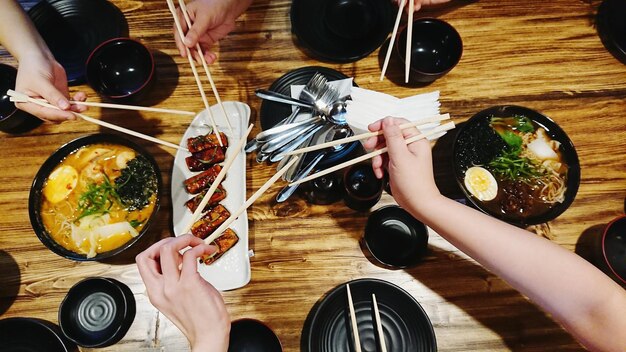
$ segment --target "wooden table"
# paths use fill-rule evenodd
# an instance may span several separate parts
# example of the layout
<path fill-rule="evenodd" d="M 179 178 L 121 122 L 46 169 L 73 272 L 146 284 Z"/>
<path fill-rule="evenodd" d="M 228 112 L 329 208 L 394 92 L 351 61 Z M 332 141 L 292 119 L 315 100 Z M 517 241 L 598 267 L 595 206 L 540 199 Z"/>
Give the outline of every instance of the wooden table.
<path fill-rule="evenodd" d="M 391 65 L 388 79 L 379 83 L 379 50 L 358 62 L 346 64 L 321 63 L 306 56 L 290 32 L 289 0 L 258 0 L 238 22 L 236 30 L 219 44 L 219 62 L 211 68 L 223 99 L 246 102 L 253 110 L 252 122 L 258 122 L 259 99 L 254 96 L 254 88 L 265 88 L 288 70 L 311 65 L 329 66 L 355 78 L 360 86 L 402 97 L 440 89 L 442 109 L 460 123 L 484 108 L 501 104 L 516 104 L 539 110 L 554 119 L 564 129 L 577 147 L 582 169 L 582 180 L 575 203 L 563 214 L 552 222 L 529 228 L 563 246 L 593 261 L 598 237 L 606 223 L 623 212 L 626 193 L 626 67 L 607 52 L 598 38 L 593 20 L 599 1 L 554 0 L 535 5 L 513 0 L 456 1 L 440 9 L 418 14 L 442 18 L 456 27 L 464 41 L 464 54 L 458 66 L 444 77 L 426 87 L 407 87 L 399 84 L 403 69 Z M 433 322 L 440 351 L 548 351 L 581 350 L 580 345 L 542 311 L 502 281 L 463 254 L 435 233 L 431 233 L 429 255 L 419 266 L 406 270 L 390 270 L 377 266 L 366 257 L 358 245 L 368 214 L 352 211 L 339 202 L 329 206 L 310 205 L 299 196 L 279 205 L 273 199 L 283 184 L 276 184 L 249 209 L 250 246 L 256 254 L 251 260 L 252 280 L 245 288 L 223 293 L 232 318 L 256 318 L 269 324 L 279 336 L 286 351 L 298 351 L 303 323 L 311 307 L 330 289 L 351 279 L 370 277 L 384 279 L 403 287 L 419 301 Z M 73 138 L 106 130 L 84 122 L 44 125 L 23 135 L 0 134 L 2 179 L 0 190 L 0 317 L 31 316 L 57 322 L 57 310 L 69 287 L 88 276 L 113 276 L 131 287 L 137 302 L 137 317 L 123 341 L 102 351 L 176 351 L 188 349 L 186 338 L 148 302 L 133 256 L 157 240 L 173 234 L 169 187 L 174 151 L 139 140 L 157 159 L 164 179 L 162 206 L 156 223 L 142 240 L 124 254 L 104 262 L 75 263 L 55 255 L 40 243 L 30 226 L 27 204 L 31 181 L 41 164 L 55 149 Z M 130 34 L 151 48 L 157 57 L 159 85 L 154 94 L 161 100 L 156 106 L 198 111 L 204 109 L 185 58 L 179 57 L 173 41 L 170 15 L 163 0 L 113 0 L 129 20 Z M 188 117 L 149 113 L 132 113 L 92 108 L 88 114 L 177 144 L 190 121 Z M 442 142 L 435 146 L 436 175 L 442 192 L 455 199 L 459 195 L 450 172 L 450 147 Z M 248 155 L 247 191 L 249 196 L 274 173 L 274 166 L 258 164 Z M 87 91 L 92 101 L 99 98 L 88 86 L 72 87 Z M 2 50 L 0 62 L 17 64 Z M 385 195 L 379 205 L 394 203 L 390 195 Z"/>

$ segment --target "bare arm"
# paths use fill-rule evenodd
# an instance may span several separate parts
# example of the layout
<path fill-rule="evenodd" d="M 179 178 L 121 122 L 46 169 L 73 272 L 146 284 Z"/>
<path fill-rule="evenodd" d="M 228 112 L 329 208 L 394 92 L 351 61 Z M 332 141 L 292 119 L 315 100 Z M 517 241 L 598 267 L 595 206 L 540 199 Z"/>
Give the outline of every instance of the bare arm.
<path fill-rule="evenodd" d="M 399 120 L 387 119 L 369 126 L 373 130 L 383 129 L 389 152 L 388 161 L 380 158 L 373 161 L 375 172 L 382 177 L 382 167 L 388 168 L 393 195 L 399 204 L 458 248 L 473 258 L 485 267 L 505 280 L 512 286 L 548 312 L 585 346 L 592 350 L 603 351 L 626 351 L 626 294 L 624 290 L 599 270 L 577 255 L 549 241 L 524 230 L 503 222 L 442 196 L 434 184 L 430 146 L 426 141 L 416 142 L 407 147 L 404 143 L 402 133 L 396 126 Z M 379 140 L 372 139 L 366 146 L 372 148 Z"/>

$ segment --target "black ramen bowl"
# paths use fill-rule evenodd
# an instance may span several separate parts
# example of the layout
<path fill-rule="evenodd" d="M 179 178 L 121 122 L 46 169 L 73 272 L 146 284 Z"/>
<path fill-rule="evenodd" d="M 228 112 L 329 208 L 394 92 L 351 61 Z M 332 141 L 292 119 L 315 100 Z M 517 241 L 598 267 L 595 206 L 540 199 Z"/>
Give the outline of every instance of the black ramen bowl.
<path fill-rule="evenodd" d="M 267 325 L 260 321 L 253 319 L 241 319 L 234 321 L 231 325 L 229 347 L 228 352 L 282 352 L 282 346 L 278 337 Z"/>
<path fill-rule="evenodd" d="M 442 20 L 431 18 L 422 18 L 414 21 L 412 25 L 413 30 L 412 34 L 411 49 L 410 77 L 411 81 L 423 83 L 431 82 L 443 76 L 455 67 L 461 59 L 463 48 L 462 40 L 459 34 L 452 25 Z M 408 25 L 399 35 L 395 45 L 396 53 L 400 58 L 403 65 L 405 66 Z"/>
<path fill-rule="evenodd" d="M 604 259 L 612 273 L 620 280 L 622 284 L 626 284 L 626 215 L 615 219 L 608 224 L 603 234 L 602 241 L 602 250 Z"/>
<path fill-rule="evenodd" d="M 311 55 L 321 59 L 336 62 L 353 62 L 365 57 L 382 45 L 387 38 L 393 25 L 394 8 L 391 1 L 369 0 L 293 0 L 291 8 L 291 19 L 292 31 L 303 45 L 310 51 Z"/>
<path fill-rule="evenodd" d="M 597 30 L 603 44 L 608 51 L 616 58 L 626 65 L 626 1 L 620 0 L 604 0 L 598 9 L 597 16 Z"/>
<path fill-rule="evenodd" d="M 17 73 L 17 69 L 11 66 L 3 64 L 0 64 L 0 131 L 13 134 L 23 133 L 39 126 L 43 121 L 30 114 L 22 110 L 18 109 L 7 94 L 8 89 L 15 89 Z"/>
<path fill-rule="evenodd" d="M 67 337 L 80 346 L 92 348 L 109 346 L 121 340 L 128 330 L 134 319 L 136 310 L 136 303 L 131 290 L 124 284 L 114 279 L 97 277 L 82 280 L 73 286 L 68 292 L 60 307 L 58 319 L 62 331 Z"/>
<path fill-rule="evenodd" d="M 130 247 L 136 242 L 147 232 L 150 225 L 155 219 L 159 208 L 162 183 L 160 170 L 156 161 L 145 149 L 133 142 L 121 136 L 109 134 L 95 134 L 78 138 L 65 144 L 52 154 L 43 164 L 34 178 L 31 188 L 29 198 L 29 214 L 32 228 L 42 243 L 52 251 L 57 254 L 68 259 L 79 261 L 96 261 L 111 257 L 125 250 Z M 93 144 L 113 144 L 126 146 L 134 150 L 137 154 L 146 158 L 153 169 L 155 173 L 157 181 L 157 189 L 155 205 L 152 213 L 139 233 L 138 236 L 133 238 L 120 247 L 106 252 L 100 253 L 93 257 L 88 259 L 86 255 L 69 250 L 57 243 L 46 229 L 41 216 L 41 209 L 43 201 L 43 190 L 48 177 L 52 172 L 68 155 L 82 147 Z"/>
<path fill-rule="evenodd" d="M 7 352 L 63 352 L 78 351 L 77 346 L 66 338 L 62 333 L 57 325 L 50 322 L 34 318 L 15 317 L 0 320 L 0 350 Z"/>
<path fill-rule="evenodd" d="M 365 229 L 364 240 L 367 248 L 374 258 L 385 265 L 395 268 L 403 268 L 412 266 L 418 263 L 427 252 L 428 240 L 428 231 L 425 225 L 416 219 L 404 209 L 394 205 L 390 205 L 378 209 L 369 216 Z"/>
<path fill-rule="evenodd" d="M 155 62 L 151 53 L 141 42 L 128 38 L 116 38 L 104 42 L 95 48 L 87 60 L 86 67 L 86 77 L 90 86 L 104 97 L 113 100 L 135 100 L 142 96 L 148 91 L 153 82 L 155 70 Z"/>
<path fill-rule="evenodd" d="M 580 167 L 577 152 L 572 142 L 566 134 L 553 120 L 538 112 L 525 107 L 510 105 L 502 105 L 486 109 L 474 115 L 459 128 L 453 144 L 453 170 L 458 184 L 469 201 L 477 208 L 485 213 L 517 226 L 523 226 L 543 223 L 554 219 L 564 212 L 575 199 L 580 183 Z M 499 143 L 505 145 L 501 138 L 490 129 L 489 124 L 490 117 L 512 117 L 514 116 L 524 116 L 528 118 L 536 125 L 545 129 L 547 136 L 560 143 L 559 151 L 564 162 L 568 166 L 563 202 L 557 202 L 536 211 L 536 213 L 528 212 L 522 216 L 514 212 L 505 212 L 499 204 L 503 196 L 502 187 L 498 186 L 498 195 L 492 201 L 484 202 L 473 196 L 464 184 L 465 171 L 472 166 L 485 166 L 494 156 L 485 151 L 493 150 L 494 145 Z M 532 208 L 533 199 L 529 198 L 524 206 Z"/>

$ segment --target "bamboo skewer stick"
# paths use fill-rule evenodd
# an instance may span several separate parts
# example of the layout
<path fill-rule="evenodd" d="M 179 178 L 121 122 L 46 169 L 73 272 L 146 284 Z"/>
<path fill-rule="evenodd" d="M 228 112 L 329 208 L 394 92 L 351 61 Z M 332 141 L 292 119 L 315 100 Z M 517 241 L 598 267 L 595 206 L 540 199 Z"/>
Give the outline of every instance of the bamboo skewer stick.
<path fill-rule="evenodd" d="M 234 161 L 240 153 L 253 126 L 251 123 L 250 125 L 245 133 L 240 139 L 235 148 L 236 148 L 223 165 L 221 170 L 216 177 L 215 181 L 211 185 L 207 192 L 194 212 L 191 219 L 188 224 L 184 229 L 183 233 L 188 233 L 191 229 L 194 223 L 199 220 L 203 213 L 203 211 L 208 202 L 225 176 Z"/>
<path fill-rule="evenodd" d="M 403 9 L 406 3 L 406 0 L 402 0 L 399 6 L 398 12 L 396 18 L 392 34 L 390 40 L 385 59 L 381 73 L 380 77 L 380 81 L 383 81 L 388 66 L 392 51 L 393 45 L 394 44 L 398 29 L 402 15 Z"/>
<path fill-rule="evenodd" d="M 405 83 L 409 83 L 409 79 L 411 60 L 411 54 L 412 38 L 413 26 L 414 4 L 414 0 L 409 0 L 408 20 L 407 29 L 406 55 L 405 60 Z"/>
<path fill-rule="evenodd" d="M 380 343 L 381 351 L 382 352 L 387 352 L 383 329 L 378 306 L 375 294 L 372 294 L 372 298 L 376 323 L 376 328 Z"/>
<path fill-rule="evenodd" d="M 187 149 L 175 144 L 165 141 L 143 134 L 109 123 L 99 120 L 77 112 L 71 112 L 75 115 L 89 122 L 137 137 L 172 148 L 188 151 Z M 39 99 L 32 98 L 12 90 L 7 90 L 8 95 L 16 98 L 22 102 L 30 102 L 45 107 L 61 110 L 59 107 L 50 104 L 39 100 Z"/>
<path fill-rule="evenodd" d="M 196 50 L 198 51 L 203 68 L 211 86 L 213 93 L 222 112 L 229 128 L 231 135 L 233 134 L 233 130 L 227 113 L 222 102 L 216 86 L 214 82 L 204 55 L 203 51 L 198 43 L 196 43 Z M 184 0 L 179 0 L 179 5 L 180 7 L 187 25 L 187 28 L 190 29 L 192 25 Z M 181 36 L 181 40 L 183 39 Z"/>
<path fill-rule="evenodd" d="M 326 148 L 342 144 L 365 139 L 371 137 L 383 135 L 383 131 L 378 131 L 376 132 L 368 132 L 320 144 L 298 149 L 282 154 L 283 156 L 296 155 Z M 414 127 L 418 127 L 430 123 L 442 121 L 450 119 L 450 114 L 444 114 L 440 115 L 418 121 L 401 124 L 399 127 L 402 130 Z"/>
<path fill-rule="evenodd" d="M 69 103 L 75 105 L 80 105 L 96 107 L 118 109 L 124 110 L 145 111 L 153 112 L 168 113 L 182 115 L 194 116 L 197 114 L 194 112 L 179 110 L 168 109 L 148 107 L 138 106 L 119 104 L 103 103 L 97 102 L 88 102 L 74 101 L 70 100 Z M 20 99 L 15 97 L 11 97 L 10 101 L 15 101 L 20 102 Z M 43 99 L 32 98 L 40 101 L 46 103 L 50 103 Z"/>
<path fill-rule="evenodd" d="M 189 49 L 185 46 L 187 56 L 188 60 L 202 99 L 204 105 L 214 132 L 216 135 L 219 143 L 223 148 L 223 143 L 218 129 L 214 119 L 208 102 L 205 94 L 203 86 L 198 74 L 193 57 Z M 174 5 L 172 0 L 166 0 L 169 9 L 173 17 L 176 29 L 181 39 L 185 37 Z"/>
<path fill-rule="evenodd" d="M 349 166 L 385 153 L 389 150 L 385 147 L 353 159 L 316 173 L 294 182 L 290 183 L 289 186 L 297 185 L 312 180 L 348 166 Z M 434 135 L 438 133 L 450 130 L 454 128 L 454 122 L 450 122 L 437 127 L 426 133 L 419 134 L 405 140 L 405 144 L 409 144 L 421 139 Z"/>
<path fill-rule="evenodd" d="M 228 227 L 233 222 L 253 203 L 287 171 L 294 163 L 298 161 L 299 157 L 294 157 L 284 168 L 280 170 L 274 175 L 249 198 L 236 212 L 232 213 L 230 217 L 217 229 L 208 237 L 204 240 L 206 244 L 211 244 L 214 240 L 221 236 L 222 234 Z"/>
<path fill-rule="evenodd" d="M 358 328 L 355 311 L 354 309 L 352 297 L 349 284 L 346 284 L 347 294 L 348 298 L 348 302 L 350 315 L 353 334 L 354 339 L 355 351 L 357 352 L 361 352 L 360 338 L 359 335 Z"/>

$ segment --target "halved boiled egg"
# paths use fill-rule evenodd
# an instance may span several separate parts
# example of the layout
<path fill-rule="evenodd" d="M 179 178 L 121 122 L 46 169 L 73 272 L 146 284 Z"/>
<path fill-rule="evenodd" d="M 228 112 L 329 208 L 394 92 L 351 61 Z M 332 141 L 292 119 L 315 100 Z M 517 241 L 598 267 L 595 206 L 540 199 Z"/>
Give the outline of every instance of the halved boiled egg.
<path fill-rule="evenodd" d="M 54 170 L 48 178 L 43 190 L 43 194 L 46 198 L 46 199 L 52 203 L 57 203 L 65 199 L 73 191 L 77 184 L 78 176 L 76 169 L 71 166 L 64 165 Z"/>
<path fill-rule="evenodd" d="M 493 199 L 497 196 L 498 188 L 497 181 L 489 171 L 482 167 L 475 166 L 466 170 L 464 181 L 465 186 L 470 193 L 481 201 L 488 201 Z"/>

